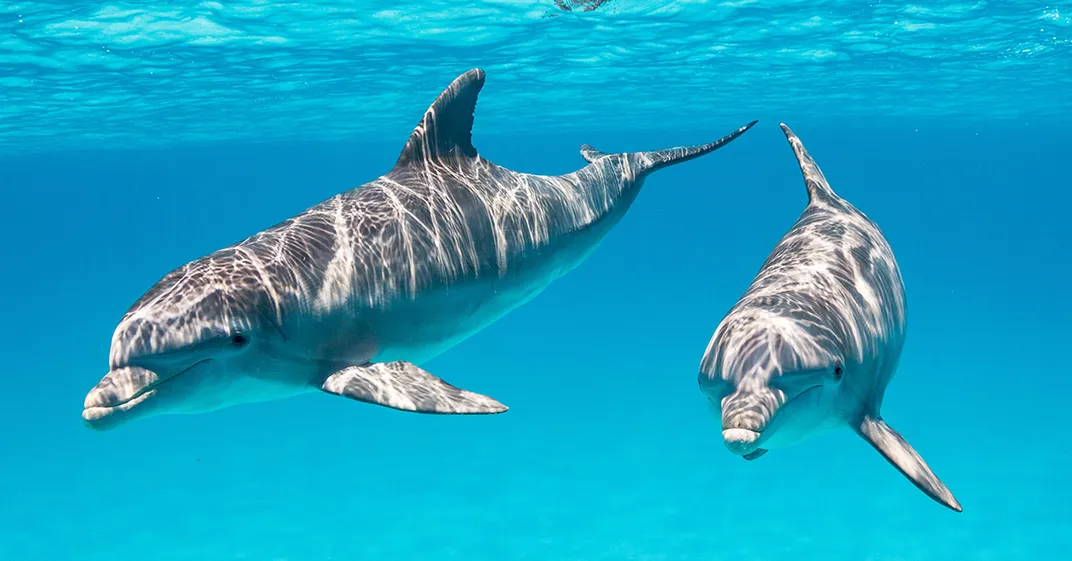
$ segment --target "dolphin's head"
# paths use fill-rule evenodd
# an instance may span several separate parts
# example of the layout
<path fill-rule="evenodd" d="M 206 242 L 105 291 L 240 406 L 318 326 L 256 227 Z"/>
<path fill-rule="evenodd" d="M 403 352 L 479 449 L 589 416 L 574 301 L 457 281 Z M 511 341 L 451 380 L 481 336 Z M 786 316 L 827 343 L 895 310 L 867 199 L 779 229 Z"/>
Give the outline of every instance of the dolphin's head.
<path fill-rule="evenodd" d="M 836 415 L 837 398 L 846 374 L 846 365 L 841 353 L 825 338 L 809 332 L 808 327 L 777 316 L 736 318 L 723 324 L 716 332 L 701 367 L 700 384 L 720 420 L 724 444 L 733 453 L 750 458 L 772 447 L 797 441 Z"/>
<path fill-rule="evenodd" d="M 276 302 L 260 282 L 260 276 L 233 253 L 219 252 L 188 264 L 168 274 L 139 299 L 123 317 L 113 335 L 110 352 L 110 372 L 86 395 L 82 417 L 87 426 L 96 429 L 108 429 L 138 418 L 162 413 L 206 411 L 227 405 L 228 389 L 235 386 L 236 376 L 272 371 L 276 365 L 269 364 L 282 336 Z"/>

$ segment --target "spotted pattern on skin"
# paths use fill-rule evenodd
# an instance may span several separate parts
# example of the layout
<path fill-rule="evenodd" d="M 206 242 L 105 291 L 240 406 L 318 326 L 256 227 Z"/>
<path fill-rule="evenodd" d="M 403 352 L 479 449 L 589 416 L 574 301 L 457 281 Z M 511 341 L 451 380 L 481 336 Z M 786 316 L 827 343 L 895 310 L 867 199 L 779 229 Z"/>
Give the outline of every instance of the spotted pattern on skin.
<path fill-rule="evenodd" d="M 112 338 L 110 365 L 114 373 L 139 360 L 267 324 L 285 336 L 317 324 L 319 318 L 342 315 L 352 318 L 374 313 L 383 314 L 418 300 L 422 294 L 470 285 L 490 279 L 516 279 L 537 263 L 549 262 L 560 247 L 593 242 L 580 236 L 595 226 L 612 224 L 626 211 L 650 172 L 713 152 L 752 128 L 754 121 L 713 143 L 646 152 L 598 155 L 581 170 L 556 177 L 513 172 L 481 158 L 471 143 L 472 116 L 486 75 L 479 69 L 467 72 L 452 82 L 426 111 L 390 172 L 361 186 L 339 194 L 283 222 L 172 271 L 143 295 L 122 318 Z M 333 333 L 332 349 L 368 345 L 352 333 Z"/>
<path fill-rule="evenodd" d="M 405 362 L 388 362 L 346 368 L 330 376 L 323 384 L 323 389 L 330 393 L 370 403 L 385 405 L 400 410 L 426 413 L 447 414 L 492 414 L 505 412 L 508 408 L 492 398 L 457 388 L 413 365 Z"/>
<path fill-rule="evenodd" d="M 112 338 L 110 366 L 115 369 L 128 365 L 131 357 L 182 347 L 197 342 L 229 337 L 233 333 L 248 329 L 262 318 L 278 323 L 281 317 L 280 302 L 274 296 L 283 284 L 279 275 L 280 263 L 246 247 L 237 246 L 221 250 L 174 270 L 157 283 L 132 306 L 122 319 Z"/>
<path fill-rule="evenodd" d="M 786 128 L 786 134 L 800 164 L 810 200 L 803 213 L 770 253 L 751 285 L 720 323 L 710 341 L 701 364 L 700 385 L 705 388 L 725 390 L 724 384 L 764 387 L 781 374 L 844 363 L 853 376 L 869 382 L 862 389 L 870 406 L 878 405 L 904 342 L 906 327 L 906 304 L 904 287 L 894 255 L 878 226 L 850 203 L 836 194 L 796 136 Z M 782 400 L 770 399 L 763 414 L 773 414 Z M 862 372 L 853 365 L 874 365 L 878 371 Z"/>
<path fill-rule="evenodd" d="M 765 439 L 795 423 L 798 436 L 810 433 L 824 421 L 849 425 L 927 495 L 959 513 L 961 505 L 914 449 L 879 417 L 883 395 L 897 367 L 906 332 L 906 306 L 904 285 L 892 250 L 876 224 L 832 190 L 818 166 L 793 132 L 783 124 L 782 129 L 798 160 L 810 200 L 805 210 L 769 255 L 749 288 L 718 325 L 702 359 L 698 383 L 713 407 L 718 404 L 724 435 L 738 435 L 740 428 L 762 433 L 748 442 L 726 441 L 727 446 L 752 460 L 766 453 Z M 802 373 L 836 373 L 840 367 L 842 376 L 835 386 L 817 386 L 815 377 L 794 375 Z M 802 409 L 825 419 L 813 425 L 814 416 L 803 422 L 797 418 Z M 813 403 L 796 397 L 822 397 L 829 387 L 833 399 Z M 802 406 L 786 420 L 785 407 Z"/>

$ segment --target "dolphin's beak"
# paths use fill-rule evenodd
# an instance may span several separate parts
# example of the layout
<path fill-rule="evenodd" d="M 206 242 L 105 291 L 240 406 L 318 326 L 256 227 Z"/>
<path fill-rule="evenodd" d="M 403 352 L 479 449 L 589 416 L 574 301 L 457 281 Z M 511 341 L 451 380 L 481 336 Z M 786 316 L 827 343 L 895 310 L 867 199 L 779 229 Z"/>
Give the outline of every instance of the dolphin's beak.
<path fill-rule="evenodd" d="M 740 428 L 732 428 L 722 430 L 722 435 L 726 446 L 732 453 L 743 456 L 754 452 L 759 446 L 761 437 L 761 433 L 753 430 Z"/>
<path fill-rule="evenodd" d="M 783 392 L 764 387 L 758 390 L 748 391 L 738 391 L 726 397 L 722 402 L 722 433 L 725 444 L 730 451 L 749 459 L 754 459 L 762 455 L 774 439 L 784 443 L 782 436 L 777 434 L 788 418 L 801 419 L 800 415 L 807 415 L 808 409 L 822 393 L 822 385 L 816 385 L 808 388 L 793 396 L 788 396 Z"/>
<path fill-rule="evenodd" d="M 764 388 L 758 391 L 745 391 L 739 390 L 724 398 L 722 402 L 722 434 L 725 445 L 732 453 L 744 456 L 752 453 L 758 449 L 765 439 L 765 432 L 785 400 L 784 394 Z"/>
<path fill-rule="evenodd" d="M 82 416 L 87 427 L 98 430 L 107 430 L 125 422 L 133 416 L 132 411 L 156 393 L 155 387 L 161 380 L 155 372 L 140 367 L 128 366 L 115 369 L 108 373 L 86 396 Z"/>

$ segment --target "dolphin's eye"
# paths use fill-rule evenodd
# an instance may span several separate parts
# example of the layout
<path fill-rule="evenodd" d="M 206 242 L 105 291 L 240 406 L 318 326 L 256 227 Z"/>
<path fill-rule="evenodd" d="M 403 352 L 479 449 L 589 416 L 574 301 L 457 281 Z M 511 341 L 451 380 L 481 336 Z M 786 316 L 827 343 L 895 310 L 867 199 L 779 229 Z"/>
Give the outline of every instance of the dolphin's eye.
<path fill-rule="evenodd" d="M 839 380 L 841 379 L 843 374 L 843 370 L 841 366 L 839 365 L 835 367 L 834 372 L 834 378 L 835 380 Z"/>
<path fill-rule="evenodd" d="M 249 339 L 244 335 L 238 334 L 231 337 L 231 345 L 237 348 L 243 347 L 249 343 Z"/>

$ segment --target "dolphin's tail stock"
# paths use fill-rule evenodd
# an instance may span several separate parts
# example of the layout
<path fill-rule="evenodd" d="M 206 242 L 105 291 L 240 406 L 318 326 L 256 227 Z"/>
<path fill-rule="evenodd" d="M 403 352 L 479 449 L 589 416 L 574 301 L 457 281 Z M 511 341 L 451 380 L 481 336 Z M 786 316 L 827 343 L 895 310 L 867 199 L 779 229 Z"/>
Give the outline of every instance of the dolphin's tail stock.
<path fill-rule="evenodd" d="M 704 155 L 714 151 L 731 142 L 755 125 L 758 121 L 754 120 L 746 125 L 715 141 L 707 144 L 670 148 L 658 150 L 628 154 L 638 167 L 638 174 L 649 174 L 662 168 L 684 162 Z M 608 155 L 586 144 L 581 147 L 581 154 L 590 163 Z"/>

